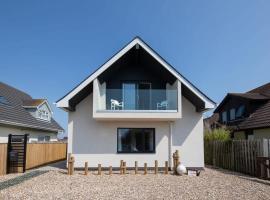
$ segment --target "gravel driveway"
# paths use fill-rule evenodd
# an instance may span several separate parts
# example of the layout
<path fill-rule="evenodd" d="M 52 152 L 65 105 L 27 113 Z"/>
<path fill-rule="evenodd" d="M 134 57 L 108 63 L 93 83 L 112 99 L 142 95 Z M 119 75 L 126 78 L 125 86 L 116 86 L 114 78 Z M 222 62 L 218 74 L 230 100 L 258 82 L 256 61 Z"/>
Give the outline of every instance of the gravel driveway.
<path fill-rule="evenodd" d="M 83 172 L 78 172 L 73 176 L 67 176 L 65 170 L 47 167 L 27 172 L 34 174 L 30 180 L 28 175 L 26 180 L 21 180 L 12 185 L 0 190 L 0 199 L 90 199 L 270 199 L 270 182 L 257 179 L 237 173 L 232 173 L 228 171 L 206 168 L 199 177 L 181 176 L 166 175 L 162 174 L 156 175 L 152 174 L 144 175 L 134 175 L 134 171 L 127 175 L 120 175 L 116 172 L 111 176 L 106 173 L 100 176 L 96 175 L 96 171 L 84 177 Z M 0 178 L 0 186 L 7 183 L 17 177 L 23 174 L 17 175 L 12 174 Z"/>

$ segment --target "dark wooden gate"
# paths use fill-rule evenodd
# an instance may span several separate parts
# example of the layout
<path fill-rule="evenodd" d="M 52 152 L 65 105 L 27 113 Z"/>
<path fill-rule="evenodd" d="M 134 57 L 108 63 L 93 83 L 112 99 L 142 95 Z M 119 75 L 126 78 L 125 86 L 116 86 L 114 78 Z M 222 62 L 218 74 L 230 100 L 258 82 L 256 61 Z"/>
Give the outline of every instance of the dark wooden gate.
<path fill-rule="evenodd" d="M 28 134 L 22 135 L 15 135 L 9 134 L 8 141 L 8 147 L 7 166 L 7 173 L 25 172 L 26 162 L 26 158 L 27 140 Z"/>
<path fill-rule="evenodd" d="M 266 179 L 270 180 L 270 157 L 257 157 L 257 177 L 264 179 Z"/>

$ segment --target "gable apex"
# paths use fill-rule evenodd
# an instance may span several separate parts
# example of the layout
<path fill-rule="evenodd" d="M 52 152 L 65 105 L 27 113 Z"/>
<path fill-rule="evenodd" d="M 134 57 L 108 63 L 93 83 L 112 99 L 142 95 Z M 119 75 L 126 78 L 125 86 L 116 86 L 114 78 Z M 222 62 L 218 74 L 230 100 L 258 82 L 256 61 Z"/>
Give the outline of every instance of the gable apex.
<path fill-rule="evenodd" d="M 136 36 L 125 46 L 121 49 L 114 55 L 102 65 L 89 76 L 85 79 L 67 94 L 56 102 L 57 107 L 64 108 L 69 108 L 69 100 L 73 97 L 84 88 L 88 85 L 95 79 L 103 72 L 109 68 L 113 64 L 125 54 L 132 48 L 137 45 L 138 45 L 142 48 L 148 53 L 158 62 L 183 84 L 188 88 L 195 94 L 204 102 L 205 102 L 205 108 L 210 109 L 215 107 L 215 102 L 213 101 L 203 93 L 189 81 L 183 76 L 173 67 L 166 61 L 145 42 L 138 36 Z"/>

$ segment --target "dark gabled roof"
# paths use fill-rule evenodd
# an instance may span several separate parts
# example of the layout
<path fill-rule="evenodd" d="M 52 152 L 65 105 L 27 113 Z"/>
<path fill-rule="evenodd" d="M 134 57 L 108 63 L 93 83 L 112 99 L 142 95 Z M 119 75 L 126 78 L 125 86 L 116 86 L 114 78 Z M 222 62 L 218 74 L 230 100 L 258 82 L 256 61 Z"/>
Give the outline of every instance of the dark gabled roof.
<path fill-rule="evenodd" d="M 270 100 L 264 104 L 260 107 L 246 119 L 239 124 L 238 125 L 238 129 L 242 130 L 243 129 L 260 128 L 270 127 Z"/>
<path fill-rule="evenodd" d="M 35 100 L 33 100 L 31 96 L 23 92 L 4 83 L 0 82 L 0 96 L 5 98 L 9 103 L 7 104 L 0 104 L 0 124 L 3 124 L 15 126 L 26 128 L 42 130 L 55 132 L 62 131 L 63 129 L 52 117 L 50 122 L 49 122 L 37 119 L 30 114 L 23 106 L 25 101 L 26 102 L 35 102 Z"/>
<path fill-rule="evenodd" d="M 229 93 L 230 96 L 233 96 L 240 97 L 252 100 L 261 100 L 270 99 L 270 97 L 268 97 L 262 94 L 256 93 Z"/>
<path fill-rule="evenodd" d="M 218 122 L 219 118 L 219 114 L 217 113 L 213 113 L 213 115 L 204 119 L 204 123 L 205 122 L 210 124 Z"/>
<path fill-rule="evenodd" d="M 270 83 L 269 83 L 257 88 L 256 88 L 248 92 L 244 93 L 228 93 L 222 101 L 216 108 L 214 111 L 214 113 L 217 113 L 230 98 L 231 97 L 239 97 L 251 100 L 258 100 L 256 101 L 265 100 L 270 100 Z"/>
<path fill-rule="evenodd" d="M 162 57 L 151 47 L 143 40 L 138 36 L 136 36 L 128 43 L 116 53 L 111 57 L 104 63 L 92 73 L 88 76 L 81 82 L 71 90 L 64 96 L 58 100 L 56 102 L 57 106 L 61 108 L 67 109 L 67 107 L 59 106 L 59 102 L 66 98 L 68 95 L 82 84 L 85 82 L 99 70 L 107 63 L 124 49 L 131 43 L 135 40 L 139 40 L 141 43 L 147 47 L 162 60 L 162 62 L 166 63 L 173 71 L 185 81 L 189 84 L 195 89 L 195 91 L 199 93 L 212 104 L 214 108 L 216 105 L 216 103 L 211 99 L 207 96 L 193 84 L 185 77 L 179 72 L 169 63 Z M 89 83 L 88 86 L 90 85 Z M 82 96 L 84 96 L 83 94 Z"/>
<path fill-rule="evenodd" d="M 265 96 L 266 96 L 270 97 L 270 82 L 268 83 L 263 85 L 259 87 L 247 92 L 248 93 L 259 93 Z"/>
<path fill-rule="evenodd" d="M 260 102 L 260 106 L 249 116 L 240 121 L 239 122 L 233 129 L 241 130 L 248 129 L 261 128 L 270 127 L 270 83 L 268 83 L 264 85 L 249 91 L 245 93 L 228 93 L 226 96 L 214 112 L 217 113 L 222 107 L 229 99 L 229 97 L 239 97 L 248 99 L 252 101 L 255 101 Z"/>

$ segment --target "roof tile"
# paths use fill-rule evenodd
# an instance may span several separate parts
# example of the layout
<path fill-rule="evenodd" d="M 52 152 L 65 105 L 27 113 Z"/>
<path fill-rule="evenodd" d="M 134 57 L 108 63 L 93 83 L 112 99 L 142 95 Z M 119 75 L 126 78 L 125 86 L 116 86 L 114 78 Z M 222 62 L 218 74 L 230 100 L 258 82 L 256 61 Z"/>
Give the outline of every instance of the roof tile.
<path fill-rule="evenodd" d="M 37 119 L 30 114 L 23 106 L 24 105 L 30 105 L 30 102 L 32 102 L 31 105 L 35 105 L 40 101 L 34 99 L 29 95 L 23 92 L 4 83 L 0 82 L 0 96 L 1 96 L 5 97 L 9 101 L 9 105 L 0 104 L 0 123 L 3 124 L 15 124 L 22 127 L 34 128 L 35 129 L 51 131 L 56 132 L 63 130 L 63 128 L 52 118 L 50 122 L 42 120 Z"/>

